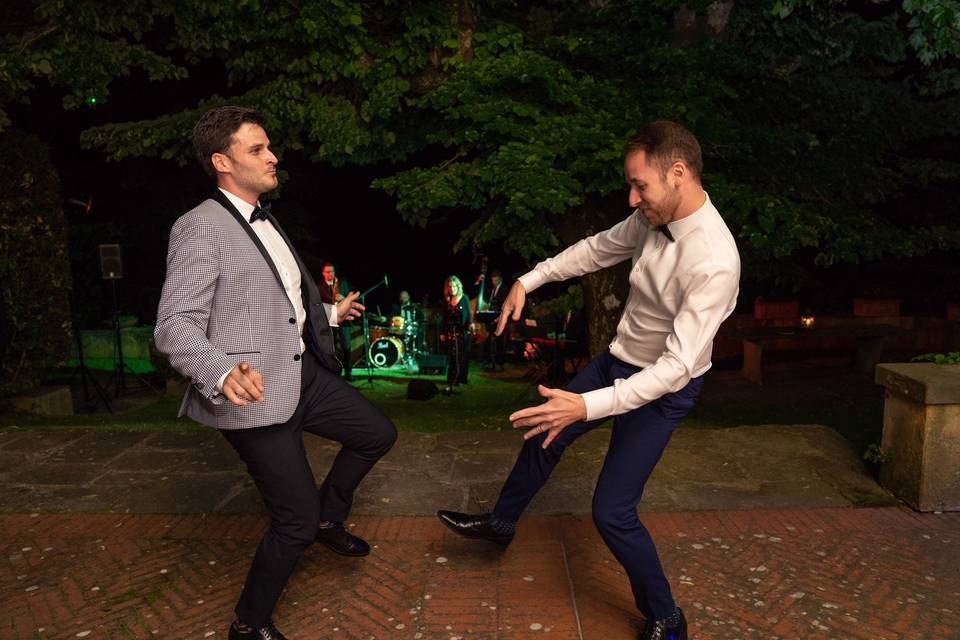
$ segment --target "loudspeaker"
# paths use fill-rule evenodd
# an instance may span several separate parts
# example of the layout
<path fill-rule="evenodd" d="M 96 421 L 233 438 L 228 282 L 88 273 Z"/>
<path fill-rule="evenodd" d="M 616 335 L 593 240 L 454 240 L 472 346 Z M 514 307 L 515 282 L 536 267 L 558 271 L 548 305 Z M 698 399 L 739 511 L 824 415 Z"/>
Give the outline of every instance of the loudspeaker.
<path fill-rule="evenodd" d="M 123 279 L 123 270 L 121 246 L 118 244 L 101 244 L 99 247 L 99 253 L 102 279 L 108 280 Z"/>
<path fill-rule="evenodd" d="M 434 383 L 430 381 L 414 379 L 408 383 L 407 398 L 411 400 L 425 401 L 433 398 L 439 393 L 439 389 Z"/>
<path fill-rule="evenodd" d="M 417 355 L 417 360 L 420 374 L 441 374 L 445 373 L 447 366 L 447 356 L 440 354 L 432 354 L 422 353 Z"/>

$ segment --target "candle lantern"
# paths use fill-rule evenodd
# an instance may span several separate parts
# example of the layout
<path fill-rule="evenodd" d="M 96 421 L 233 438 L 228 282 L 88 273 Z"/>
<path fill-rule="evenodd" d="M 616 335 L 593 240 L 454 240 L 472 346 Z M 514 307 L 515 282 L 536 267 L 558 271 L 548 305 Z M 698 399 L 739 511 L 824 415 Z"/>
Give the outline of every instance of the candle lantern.
<path fill-rule="evenodd" d="M 807 312 L 800 316 L 800 323 L 802 328 L 809 330 L 814 328 L 815 324 L 815 316 L 811 312 Z"/>

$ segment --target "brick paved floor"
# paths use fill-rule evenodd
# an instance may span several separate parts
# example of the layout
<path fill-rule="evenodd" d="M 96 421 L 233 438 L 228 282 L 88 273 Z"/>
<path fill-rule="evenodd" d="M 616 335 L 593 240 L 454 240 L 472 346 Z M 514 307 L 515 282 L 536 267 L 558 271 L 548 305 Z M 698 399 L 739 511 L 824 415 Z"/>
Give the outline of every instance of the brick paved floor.
<path fill-rule="evenodd" d="M 645 514 L 680 603 L 687 611 L 693 639 L 943 639 L 960 638 L 960 514 L 920 515 L 894 508 L 748 511 Z M 533 517 L 523 520 L 517 539 L 505 553 L 455 537 L 430 517 L 366 517 L 357 517 L 354 528 L 376 546 L 367 559 L 341 558 L 318 546 L 310 549 L 291 581 L 275 617 L 281 629 L 293 639 L 481 639 L 538 638 L 606 640 L 635 637 L 637 623 L 625 577 L 596 534 L 588 517 Z M 266 520 L 254 516 L 66 515 L 0 515 L 0 636 L 3 640 L 78 638 L 225 638 L 233 603 Z"/>

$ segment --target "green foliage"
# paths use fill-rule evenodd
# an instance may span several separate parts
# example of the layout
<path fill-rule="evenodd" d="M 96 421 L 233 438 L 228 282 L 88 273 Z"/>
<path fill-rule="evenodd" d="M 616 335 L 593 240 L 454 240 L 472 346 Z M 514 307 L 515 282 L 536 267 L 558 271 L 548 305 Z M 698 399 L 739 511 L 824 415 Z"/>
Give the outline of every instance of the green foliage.
<path fill-rule="evenodd" d="M 0 396 L 33 387 L 41 380 L 44 369 L 63 364 L 69 356 L 72 343 L 69 298 L 71 283 L 67 252 L 66 227 L 57 175 L 49 159 L 46 147 L 38 139 L 9 128 L 0 135 L 0 145 L 5 151 L 0 158 L 0 256 L 0 295 L 10 339 L 0 361 Z"/>
<path fill-rule="evenodd" d="M 874 465 L 880 465 L 888 463 L 892 460 L 892 455 L 889 451 L 883 450 L 879 443 L 873 443 L 867 446 L 863 454 L 863 460 Z"/>
<path fill-rule="evenodd" d="M 203 109 L 228 102 L 250 104 L 267 113 L 272 140 L 324 164 L 385 164 L 393 168 L 371 185 L 394 196 L 400 216 L 417 226 L 442 221 L 463 229 L 458 248 L 495 243 L 533 259 L 558 247 L 557 227 L 563 217 L 622 189 L 621 150 L 624 139 L 644 121 L 665 117 L 685 122 L 702 140 L 706 162 L 705 187 L 738 235 L 746 278 L 794 287 L 810 270 L 889 257 L 913 257 L 960 248 L 960 228 L 947 205 L 918 223 L 893 206 L 950 188 L 960 174 L 960 162 L 943 149 L 956 148 L 959 135 L 958 2 L 938 0 L 883 1 L 859 12 L 840 1 L 783 0 L 773 3 L 734 3 L 728 22 L 679 46 L 673 12 L 682 8 L 702 17 L 714 3 L 671 0 L 652 2 L 558 0 L 548 3 L 357 0 L 306 0 L 296 3 L 141 0 L 123 3 L 43 0 L 18 30 L 4 30 L 0 60 L 0 106 L 28 95 L 37 82 L 63 88 L 66 108 L 80 108 L 87 96 L 108 100 L 114 79 L 138 71 L 172 88 L 200 63 L 223 67 L 230 95 L 192 95 L 189 109 L 138 122 L 114 122 L 85 131 L 82 142 L 118 159 L 147 155 L 187 163 L 189 130 Z"/>
<path fill-rule="evenodd" d="M 955 352 L 941 353 L 929 353 L 918 355 L 911 359 L 912 362 L 930 362 L 941 365 L 954 364 L 960 364 L 960 351 Z"/>
<path fill-rule="evenodd" d="M 564 293 L 550 299 L 539 302 L 533 311 L 534 316 L 566 316 L 568 313 L 582 310 L 584 306 L 583 288 L 579 285 L 570 285 Z"/>

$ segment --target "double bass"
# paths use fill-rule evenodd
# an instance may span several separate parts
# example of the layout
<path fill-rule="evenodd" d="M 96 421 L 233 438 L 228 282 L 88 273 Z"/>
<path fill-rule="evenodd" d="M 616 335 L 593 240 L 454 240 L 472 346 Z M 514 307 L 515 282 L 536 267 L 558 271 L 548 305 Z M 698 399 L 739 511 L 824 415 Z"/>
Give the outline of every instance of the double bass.
<path fill-rule="evenodd" d="M 482 343 L 489 338 L 486 323 L 477 321 L 477 312 L 486 310 L 482 308 L 484 299 L 485 287 L 488 264 L 488 256 L 481 256 L 481 266 L 480 273 L 478 277 L 479 285 L 477 296 L 471 300 L 471 312 L 475 328 L 473 340 L 476 343 Z"/>

